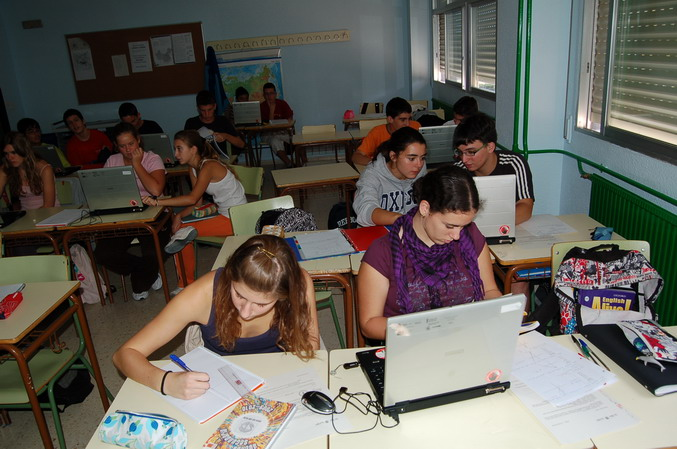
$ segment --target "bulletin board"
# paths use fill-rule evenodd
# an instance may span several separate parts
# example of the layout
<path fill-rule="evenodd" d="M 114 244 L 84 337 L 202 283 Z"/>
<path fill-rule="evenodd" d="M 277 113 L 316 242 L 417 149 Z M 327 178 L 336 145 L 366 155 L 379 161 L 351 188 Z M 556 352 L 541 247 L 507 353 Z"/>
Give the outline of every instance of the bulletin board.
<path fill-rule="evenodd" d="M 85 104 L 190 94 L 194 94 L 203 89 L 205 56 L 201 22 L 65 35 L 69 53 L 79 104 Z"/>

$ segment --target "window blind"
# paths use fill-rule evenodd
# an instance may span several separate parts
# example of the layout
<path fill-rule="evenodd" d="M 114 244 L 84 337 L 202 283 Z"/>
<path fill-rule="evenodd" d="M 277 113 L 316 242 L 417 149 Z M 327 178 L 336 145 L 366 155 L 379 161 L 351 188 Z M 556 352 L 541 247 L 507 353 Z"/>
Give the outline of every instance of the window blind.
<path fill-rule="evenodd" d="M 459 8 L 451 11 L 446 14 L 446 36 L 447 40 L 446 45 L 447 54 L 446 65 L 447 69 L 446 74 L 446 79 L 453 82 L 462 83 L 463 77 L 463 9 Z"/>
<path fill-rule="evenodd" d="M 471 37 L 472 53 L 472 71 L 472 87 L 495 93 L 496 77 L 496 40 L 497 18 L 497 5 L 495 1 L 485 3 L 471 6 L 472 35 Z"/>

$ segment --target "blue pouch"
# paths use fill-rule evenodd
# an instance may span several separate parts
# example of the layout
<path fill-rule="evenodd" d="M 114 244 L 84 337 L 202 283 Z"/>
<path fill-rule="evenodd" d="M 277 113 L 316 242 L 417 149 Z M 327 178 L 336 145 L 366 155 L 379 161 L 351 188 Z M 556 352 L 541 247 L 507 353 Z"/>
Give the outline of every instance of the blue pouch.
<path fill-rule="evenodd" d="M 187 435 L 184 426 L 176 420 L 164 415 L 148 413 L 138 413 L 118 410 L 105 418 L 99 429 L 99 437 L 103 442 L 133 449 L 185 449 L 187 444 Z"/>

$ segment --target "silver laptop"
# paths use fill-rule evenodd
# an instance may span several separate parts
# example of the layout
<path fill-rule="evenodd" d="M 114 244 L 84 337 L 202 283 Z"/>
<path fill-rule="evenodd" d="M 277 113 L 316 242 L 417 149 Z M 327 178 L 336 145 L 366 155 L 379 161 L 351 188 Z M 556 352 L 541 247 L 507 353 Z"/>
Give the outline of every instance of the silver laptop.
<path fill-rule="evenodd" d="M 165 166 L 168 167 L 172 167 L 176 165 L 175 156 L 172 139 L 170 139 L 168 135 L 163 133 L 156 134 L 145 134 L 141 136 L 143 149 L 147 151 L 151 151 L 161 157 Z"/>
<path fill-rule="evenodd" d="M 453 137 L 456 125 L 423 127 L 418 130 L 426 140 L 426 148 L 427 152 L 426 161 L 427 165 L 454 162 Z"/>
<path fill-rule="evenodd" d="M 481 203 L 480 210 L 475 218 L 474 222 L 490 244 L 513 243 L 515 239 L 515 199 L 516 179 L 515 175 L 477 176 L 473 178 L 478 189 Z"/>
<path fill-rule="evenodd" d="M 262 123 L 260 109 L 260 103 L 256 101 L 251 101 L 247 102 L 233 102 L 234 124 L 237 125 L 259 125 Z"/>
<path fill-rule="evenodd" d="M 510 385 L 510 377 L 517 340 L 523 316 L 526 298 L 522 293 L 488 300 L 387 318 L 386 350 L 379 355 L 382 348 L 357 353 L 358 360 L 381 404 L 384 412 L 394 417 L 403 413 L 506 391 Z M 378 375 L 371 374 L 379 368 L 383 371 L 382 388 L 378 385 Z"/>
<path fill-rule="evenodd" d="M 100 215 L 135 212 L 143 211 L 146 207 L 142 202 L 133 169 L 129 166 L 122 166 L 78 171 L 78 175 L 91 215 Z"/>

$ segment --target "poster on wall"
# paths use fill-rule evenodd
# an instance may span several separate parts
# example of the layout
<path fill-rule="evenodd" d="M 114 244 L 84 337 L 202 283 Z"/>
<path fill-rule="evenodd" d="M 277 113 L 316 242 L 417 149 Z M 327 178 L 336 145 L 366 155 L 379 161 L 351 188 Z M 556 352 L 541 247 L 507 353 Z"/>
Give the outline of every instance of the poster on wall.
<path fill-rule="evenodd" d="M 234 95 L 236 88 L 242 85 L 249 93 L 249 101 L 263 101 L 263 85 L 268 82 L 273 83 L 276 87 L 278 98 L 284 99 L 281 65 L 280 49 L 269 49 L 267 50 L 216 54 L 221 78 L 225 93 L 231 103 L 235 100 Z"/>

